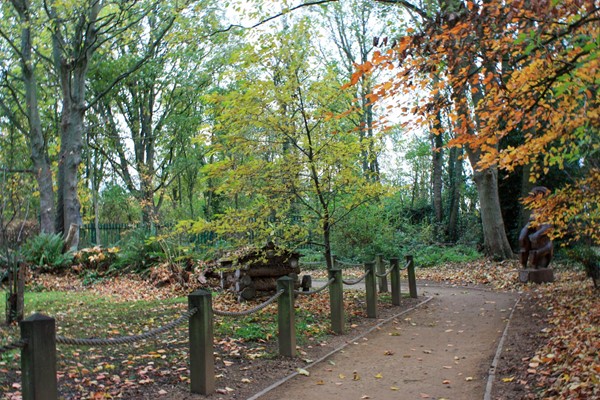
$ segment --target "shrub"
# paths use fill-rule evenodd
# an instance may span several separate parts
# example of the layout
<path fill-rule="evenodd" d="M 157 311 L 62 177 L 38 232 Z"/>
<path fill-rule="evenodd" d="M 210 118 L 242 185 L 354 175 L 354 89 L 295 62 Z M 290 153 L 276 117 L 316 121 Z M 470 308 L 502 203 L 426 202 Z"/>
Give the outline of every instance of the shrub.
<path fill-rule="evenodd" d="M 421 266 L 428 267 L 442 264 L 450 262 L 466 262 L 475 260 L 480 258 L 483 256 L 473 247 L 464 245 L 440 246 L 431 245 L 429 246 L 424 246 L 414 247 L 406 253 L 413 255 L 417 266 Z"/>
<path fill-rule="evenodd" d="M 40 234 L 28 240 L 22 248 L 22 254 L 24 259 L 34 267 L 44 271 L 53 271 L 64 268 L 72 263 L 73 257 L 73 253 L 69 252 L 63 253 L 64 241 L 60 234 L 41 233 Z"/>
<path fill-rule="evenodd" d="M 122 271 L 146 272 L 152 267 L 161 264 L 165 262 L 182 265 L 185 269 L 190 269 L 194 261 L 198 258 L 189 246 L 184 246 L 180 245 L 176 236 L 165 235 L 153 236 L 147 229 L 139 228 L 127 235 L 127 239 L 120 242 L 121 246 L 112 269 Z"/>

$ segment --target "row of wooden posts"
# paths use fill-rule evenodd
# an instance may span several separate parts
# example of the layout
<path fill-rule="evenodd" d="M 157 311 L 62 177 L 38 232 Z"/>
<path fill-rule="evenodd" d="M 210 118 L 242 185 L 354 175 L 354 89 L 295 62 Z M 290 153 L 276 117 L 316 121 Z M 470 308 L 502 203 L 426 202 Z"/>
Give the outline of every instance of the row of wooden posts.
<path fill-rule="evenodd" d="M 21 349 L 22 391 L 24 400 L 56 400 L 58 396 L 56 376 L 56 330 L 54 318 L 39 314 L 35 314 L 20 322 L 21 339 L 25 344 Z M 188 309 L 198 309 L 189 319 L 190 377 L 191 392 L 206 395 L 215 391 L 215 363 L 214 358 L 212 293 L 201 288 L 188 296 Z M 282 293 L 278 299 L 278 343 L 280 356 L 296 357 L 296 339 L 294 297 L 294 279 L 285 276 L 277 279 L 277 291 Z M 337 267 L 328 271 L 330 283 L 329 287 L 331 328 L 334 333 L 343 334 L 344 328 L 343 287 L 342 270 Z M 366 311 L 368 318 L 377 318 L 377 280 L 376 263 L 369 262 L 364 264 L 365 271 Z M 392 305 L 400 305 L 401 296 L 399 259 L 390 259 L 391 297 Z M 416 298 L 417 294 L 413 260 L 412 256 L 406 256 L 410 296 Z"/>

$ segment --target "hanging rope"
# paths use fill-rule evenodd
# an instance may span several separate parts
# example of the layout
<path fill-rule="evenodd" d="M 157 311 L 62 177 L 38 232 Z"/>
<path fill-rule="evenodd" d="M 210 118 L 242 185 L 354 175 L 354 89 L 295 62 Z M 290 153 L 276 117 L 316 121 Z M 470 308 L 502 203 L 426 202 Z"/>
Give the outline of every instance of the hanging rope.
<path fill-rule="evenodd" d="M 355 285 L 359 283 L 366 278 L 366 277 L 369 273 L 369 271 L 366 271 L 361 277 L 356 280 L 350 281 L 346 280 L 342 280 L 345 285 Z"/>
<path fill-rule="evenodd" d="M 302 291 L 294 290 L 294 293 L 298 295 L 310 295 L 318 293 L 324 290 L 328 287 L 334 282 L 335 282 L 335 278 L 330 278 L 328 282 L 323 286 L 317 289 L 310 291 Z"/>
<path fill-rule="evenodd" d="M 390 268 L 386 270 L 386 272 L 381 274 L 377 273 L 375 273 L 375 276 L 381 278 L 386 277 L 390 274 L 393 269 L 393 268 L 391 265 Z"/>
<path fill-rule="evenodd" d="M 286 291 L 282 289 L 273 296 L 263 303 L 255 307 L 248 310 L 237 312 L 220 311 L 220 310 L 213 309 L 213 313 L 220 316 L 237 317 L 246 316 L 260 311 L 272 303 L 280 297 L 280 296 Z"/>
<path fill-rule="evenodd" d="M 27 344 L 27 340 L 23 339 L 21 339 L 21 340 L 1 346 L 0 347 L 0 355 L 10 351 L 12 350 L 24 348 Z"/>
<path fill-rule="evenodd" d="M 89 339 L 83 338 L 68 338 L 60 336 L 56 336 L 56 342 L 60 344 L 86 346 L 106 346 L 116 344 L 122 344 L 133 343 L 141 340 L 148 339 L 163 333 L 181 324 L 187 320 L 199 310 L 197 308 L 193 308 L 184 313 L 177 319 L 163 326 L 143 333 L 143 334 L 102 339 L 98 338 Z"/>

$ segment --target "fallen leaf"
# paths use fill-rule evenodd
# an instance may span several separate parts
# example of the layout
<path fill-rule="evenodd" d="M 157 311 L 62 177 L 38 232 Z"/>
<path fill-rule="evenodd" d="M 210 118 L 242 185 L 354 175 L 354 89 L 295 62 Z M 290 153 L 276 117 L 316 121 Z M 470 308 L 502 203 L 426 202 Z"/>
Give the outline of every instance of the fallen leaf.
<path fill-rule="evenodd" d="M 465 378 L 465 381 L 473 381 L 473 377 L 469 376 Z"/>
<path fill-rule="evenodd" d="M 387 350 L 384 352 L 384 356 L 385 355 L 389 356 L 394 355 L 394 352 L 389 350 Z"/>
<path fill-rule="evenodd" d="M 242 381 L 240 382 L 245 383 L 251 383 L 251 380 L 247 378 L 244 378 L 240 380 Z"/>
<path fill-rule="evenodd" d="M 345 375 L 343 374 L 339 374 L 339 378 L 341 379 L 345 379 Z"/>
<path fill-rule="evenodd" d="M 310 374 L 310 372 L 304 369 L 300 368 L 297 369 L 297 370 L 300 375 L 309 376 Z"/>
<path fill-rule="evenodd" d="M 323 385 L 326 383 L 322 380 L 319 380 L 315 383 L 318 385 Z"/>
<path fill-rule="evenodd" d="M 381 375 L 383 374 L 379 373 L 374 376 L 376 379 L 380 379 L 384 377 Z"/>
<path fill-rule="evenodd" d="M 513 382 L 515 378 L 516 377 L 508 377 L 506 378 L 502 378 L 502 381 L 505 382 Z"/>
<path fill-rule="evenodd" d="M 445 384 L 450 384 L 451 382 L 452 381 L 445 379 L 447 380 L 443 380 L 442 383 Z"/>
<path fill-rule="evenodd" d="M 360 379 L 360 378 L 359 374 L 355 371 L 353 373 L 353 378 L 351 378 L 355 381 L 361 380 Z"/>
<path fill-rule="evenodd" d="M 394 391 L 398 391 L 400 388 L 395 386 L 391 386 L 390 389 Z"/>

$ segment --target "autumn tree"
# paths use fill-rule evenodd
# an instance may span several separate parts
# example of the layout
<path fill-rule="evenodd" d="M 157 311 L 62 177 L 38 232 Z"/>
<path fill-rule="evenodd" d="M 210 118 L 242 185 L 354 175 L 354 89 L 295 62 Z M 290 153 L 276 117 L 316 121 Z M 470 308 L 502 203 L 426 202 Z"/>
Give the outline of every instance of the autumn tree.
<path fill-rule="evenodd" d="M 365 178 L 360 165 L 361 145 L 350 123 L 342 118 L 336 118 L 347 106 L 349 93 L 340 90 L 341 82 L 333 71 L 320 63 L 310 40 L 313 33 L 307 20 L 300 20 L 292 26 L 286 20 L 281 33 L 264 34 L 255 47 L 247 46 L 228 81 L 235 82 L 228 91 L 215 95 L 213 101 L 222 108 L 216 125 L 212 128 L 221 131 L 213 148 L 222 155 L 221 159 L 208 167 L 206 173 L 220 180 L 219 192 L 231 199 L 230 207 L 209 227 L 220 233 L 248 241 L 263 241 L 270 237 L 279 237 L 280 242 L 298 245 L 307 239 L 306 227 L 315 225 L 321 236 L 321 243 L 328 263 L 331 255 L 331 232 L 336 223 L 346 217 L 358 206 L 375 198 L 382 193 L 381 186 Z M 297 222 L 296 217 L 302 217 L 303 223 Z M 265 45 L 277 42 L 277 47 Z"/>
<path fill-rule="evenodd" d="M 589 185 L 589 180 L 596 172 L 594 157 L 597 153 L 598 104 L 597 99 L 598 53 L 596 40 L 598 33 L 598 7 L 590 3 L 564 2 L 557 4 L 533 2 L 445 2 L 437 13 L 430 14 L 404 1 L 397 1 L 418 15 L 422 22 L 411 34 L 400 38 L 398 45 L 375 55 L 373 62 L 364 63 L 352 81 L 376 67 L 396 69 L 395 78 L 375 89 L 373 100 L 396 94 L 410 92 L 420 94 L 419 101 L 401 105 L 400 110 L 418 115 L 418 122 L 426 125 L 437 118 L 437 110 L 450 107 L 455 133 L 452 145 L 463 147 L 474 169 L 474 179 L 477 185 L 487 253 L 502 258 L 511 256 L 500 212 L 497 187 L 497 168 L 512 170 L 517 164 L 531 167 L 531 180 L 537 180 L 552 166 L 560 166 L 567 160 L 578 159 L 589 171 L 587 178 L 566 188 L 559 189 L 542 204 L 538 202 L 530 204 L 540 208 L 537 214 L 540 221 L 554 222 L 559 237 L 568 225 L 573 225 L 596 237 L 593 226 L 597 218 L 597 193 Z M 582 202 L 567 223 L 559 213 L 549 211 L 565 190 L 573 194 L 570 198 L 589 199 Z M 501 150 L 498 145 L 500 138 L 522 132 L 525 138 L 522 145 Z M 449 101 L 436 95 L 446 89 L 451 93 Z M 428 91 L 424 89 L 437 80 L 437 85 Z"/>

